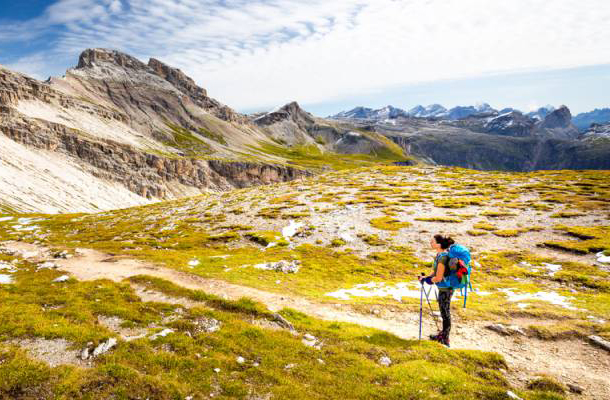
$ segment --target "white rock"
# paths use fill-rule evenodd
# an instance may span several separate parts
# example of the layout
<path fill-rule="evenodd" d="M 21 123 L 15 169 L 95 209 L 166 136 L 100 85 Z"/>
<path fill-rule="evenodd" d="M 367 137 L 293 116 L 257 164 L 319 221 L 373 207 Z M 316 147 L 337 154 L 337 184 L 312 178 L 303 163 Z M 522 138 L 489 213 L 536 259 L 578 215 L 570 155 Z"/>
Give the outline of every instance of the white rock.
<path fill-rule="evenodd" d="M 292 363 L 291 364 L 287 364 L 284 368 L 286 370 L 288 370 L 293 368 L 297 365 Z"/>
<path fill-rule="evenodd" d="M 506 392 L 508 396 L 512 399 L 519 400 L 524 400 L 522 399 L 513 392 L 509 390 Z"/>
<path fill-rule="evenodd" d="M 383 366 L 389 366 L 393 363 L 392 362 L 390 358 L 386 356 L 383 356 L 379 359 L 378 363 Z"/>
<path fill-rule="evenodd" d="M 299 230 L 303 225 L 303 223 L 298 223 L 291 220 L 288 226 L 284 227 L 282 230 L 282 236 L 287 239 L 288 239 L 294 236 Z"/>
<path fill-rule="evenodd" d="M 214 370 L 212 370 L 216 373 L 219 373 L 220 372 L 220 368 L 214 368 Z"/>
<path fill-rule="evenodd" d="M 610 263 L 610 256 L 605 256 L 603 252 L 600 252 L 596 254 L 597 260 L 598 262 L 603 263 Z"/>
<path fill-rule="evenodd" d="M 61 275 L 53 280 L 53 282 L 64 282 L 70 279 L 69 275 Z"/>
<path fill-rule="evenodd" d="M 294 273 L 298 272 L 299 268 L 300 261 L 297 260 L 289 261 L 282 260 L 277 262 L 270 262 L 258 264 L 254 265 L 254 268 L 265 270 L 271 270 L 286 273 Z"/>
<path fill-rule="evenodd" d="M 93 350 L 92 357 L 96 357 L 100 355 L 105 353 L 115 346 L 116 346 L 117 342 L 116 338 L 110 338 L 105 342 L 101 343 Z"/>
<path fill-rule="evenodd" d="M 161 331 L 150 336 L 149 337 L 150 340 L 154 340 L 159 337 L 164 337 L 174 332 L 172 329 L 166 328 Z"/>
<path fill-rule="evenodd" d="M 83 360 L 87 360 L 90 356 L 90 351 L 88 347 L 86 347 L 81 351 L 80 358 Z"/>
<path fill-rule="evenodd" d="M 245 363 L 246 360 L 243 357 L 239 356 L 236 358 L 236 362 L 239 364 L 241 364 Z"/>
<path fill-rule="evenodd" d="M 525 336 L 526 335 L 522 328 L 516 325 L 507 325 L 501 324 L 497 323 L 499 324 L 492 324 L 487 326 L 487 328 L 491 330 L 507 336 L 513 335 L 516 334 Z"/>
<path fill-rule="evenodd" d="M 194 267 L 199 265 L 201 261 L 194 259 L 188 262 L 188 264 L 189 266 Z"/>
<path fill-rule="evenodd" d="M 14 265 L 10 264 L 0 261 L 0 270 L 5 270 L 9 272 L 9 273 L 16 272 L 17 270 Z"/>
<path fill-rule="evenodd" d="M 57 267 L 58 266 L 54 263 L 50 261 L 47 261 L 42 263 L 37 266 L 37 270 L 46 269 L 56 269 Z"/>
<path fill-rule="evenodd" d="M 348 232 L 341 232 L 338 237 L 347 243 L 353 242 L 356 239 Z"/>

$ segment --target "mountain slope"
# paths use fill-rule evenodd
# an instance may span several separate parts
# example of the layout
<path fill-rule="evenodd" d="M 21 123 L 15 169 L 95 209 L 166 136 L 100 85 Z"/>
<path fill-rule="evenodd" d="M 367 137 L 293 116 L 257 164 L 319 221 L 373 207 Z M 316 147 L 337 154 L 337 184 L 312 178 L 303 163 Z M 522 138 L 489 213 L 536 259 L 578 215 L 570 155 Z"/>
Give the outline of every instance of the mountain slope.
<path fill-rule="evenodd" d="M 0 206 L 25 211 L 91 211 L 128 206 L 201 193 L 210 190 L 220 190 L 294 179 L 312 174 L 291 158 L 290 147 L 305 145 L 315 142 L 311 127 L 338 137 L 345 136 L 347 131 L 318 123 L 311 117 L 292 121 L 282 128 L 273 122 L 259 124 L 207 95 L 206 91 L 179 70 L 152 59 L 146 64 L 124 53 L 105 49 L 87 49 L 80 55 L 77 67 L 67 71 L 65 76 L 41 82 L 0 67 L 0 130 L 2 138 L 19 144 L 22 149 L 10 154 L 8 145 L 0 148 L 0 161 L 3 167 Z M 387 147 L 393 145 L 382 138 L 370 140 L 371 145 L 347 149 L 347 153 Z M 317 145 L 330 159 L 334 151 L 343 152 L 343 146 Z M 305 112 L 295 111 L 293 115 L 303 117 Z M 400 149 L 395 159 L 405 158 Z M 372 161 L 378 156 L 374 153 L 367 153 Z M 61 163 L 66 165 L 65 174 L 61 173 Z M 48 169 L 44 164 L 43 158 L 49 158 Z M 280 137 L 291 138 L 278 144 Z M 35 185 L 27 185 L 22 182 L 39 182 Z M 266 151 L 278 146 L 280 151 Z"/>

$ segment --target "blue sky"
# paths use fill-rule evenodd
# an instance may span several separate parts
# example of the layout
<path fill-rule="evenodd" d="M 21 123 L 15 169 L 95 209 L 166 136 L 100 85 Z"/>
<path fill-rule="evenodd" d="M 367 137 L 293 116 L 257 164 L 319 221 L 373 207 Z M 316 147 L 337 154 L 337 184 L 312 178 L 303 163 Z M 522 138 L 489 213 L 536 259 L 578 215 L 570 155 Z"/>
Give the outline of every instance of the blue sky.
<path fill-rule="evenodd" d="M 152 56 L 183 70 L 214 97 L 243 112 L 261 111 L 294 100 L 316 115 L 324 116 L 359 105 L 378 107 L 390 104 L 406 109 L 418 104 L 440 103 L 448 107 L 486 102 L 497 108 L 512 106 L 526 111 L 548 104 L 565 104 L 575 113 L 610 106 L 610 3 L 606 0 L 512 0 L 508 2 L 481 0 L 308 0 L 68 0 L 0 1 L 0 64 L 41 79 L 59 75 L 76 64 L 79 53 L 90 46 L 120 49 L 145 61 Z"/>

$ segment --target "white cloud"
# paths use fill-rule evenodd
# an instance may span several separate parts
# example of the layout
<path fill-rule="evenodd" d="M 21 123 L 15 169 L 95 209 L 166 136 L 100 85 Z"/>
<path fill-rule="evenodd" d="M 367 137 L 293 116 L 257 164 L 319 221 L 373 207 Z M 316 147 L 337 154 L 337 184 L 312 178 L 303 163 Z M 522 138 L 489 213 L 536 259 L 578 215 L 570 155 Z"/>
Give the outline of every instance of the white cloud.
<path fill-rule="evenodd" d="M 37 79 L 42 80 L 48 78 L 48 70 L 49 60 L 45 58 L 42 54 L 35 54 L 28 56 L 22 57 L 13 62 L 6 65 L 7 68 L 13 70 Z"/>
<path fill-rule="evenodd" d="M 47 24 L 65 24 L 65 31 L 57 40 L 52 52 L 73 58 L 86 47 L 110 47 L 122 49 L 144 59 L 154 56 L 182 69 L 220 100 L 236 108 L 266 107 L 294 99 L 304 103 L 321 102 L 398 85 L 522 70 L 575 67 L 610 62 L 610 4 L 605 0 L 515 0 L 508 2 L 491 2 L 487 0 L 378 0 L 371 2 L 356 0 L 327 1 L 255 0 L 198 1 L 193 0 L 61 0 L 49 8 L 44 17 Z"/>

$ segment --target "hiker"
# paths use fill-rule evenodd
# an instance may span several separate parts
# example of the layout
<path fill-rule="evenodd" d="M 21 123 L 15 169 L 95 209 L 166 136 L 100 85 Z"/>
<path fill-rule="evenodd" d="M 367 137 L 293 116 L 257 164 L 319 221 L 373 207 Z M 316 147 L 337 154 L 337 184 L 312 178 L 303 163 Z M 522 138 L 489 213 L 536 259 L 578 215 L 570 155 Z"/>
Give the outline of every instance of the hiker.
<path fill-rule="evenodd" d="M 422 276 L 418 277 L 420 282 L 424 282 L 431 285 L 436 283 L 438 290 L 438 300 L 442 321 L 442 330 L 434 335 L 430 335 L 430 339 L 437 341 L 448 347 L 450 346 L 449 336 L 451 328 L 451 322 L 450 305 L 454 290 L 452 287 L 443 284 L 445 271 L 449 264 L 449 257 L 447 251 L 447 249 L 456 242 L 450 237 L 437 234 L 430 241 L 430 245 L 436 252 L 434 263 L 434 269 L 432 274 L 428 276 Z"/>

